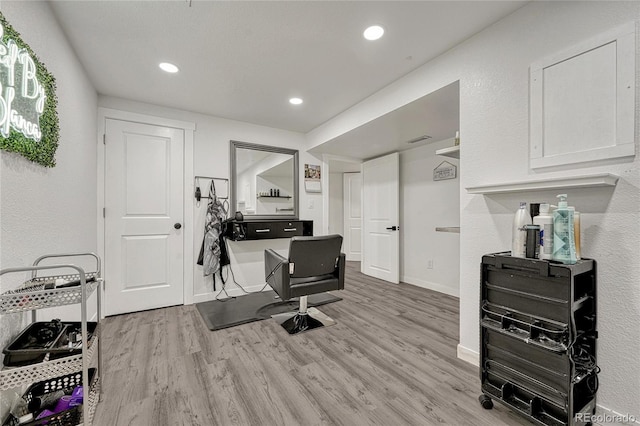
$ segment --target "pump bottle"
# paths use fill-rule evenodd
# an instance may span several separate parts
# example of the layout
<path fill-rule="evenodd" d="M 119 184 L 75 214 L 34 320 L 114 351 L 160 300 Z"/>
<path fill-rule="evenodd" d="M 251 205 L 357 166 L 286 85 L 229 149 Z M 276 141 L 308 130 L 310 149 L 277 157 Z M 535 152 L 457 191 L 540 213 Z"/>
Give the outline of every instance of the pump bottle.
<path fill-rule="evenodd" d="M 548 260 L 552 258 L 553 250 L 553 217 L 550 212 L 550 204 L 544 203 L 540 204 L 539 215 L 533 218 L 533 223 L 540 226 L 540 240 L 539 259 Z"/>
<path fill-rule="evenodd" d="M 573 211 L 568 208 L 567 199 L 567 194 L 561 194 L 556 197 L 559 198 L 558 207 L 553 214 L 553 231 L 554 235 L 553 242 L 553 260 L 559 261 L 566 264 L 575 264 L 577 261 L 575 245 L 574 228 L 574 222 Z"/>

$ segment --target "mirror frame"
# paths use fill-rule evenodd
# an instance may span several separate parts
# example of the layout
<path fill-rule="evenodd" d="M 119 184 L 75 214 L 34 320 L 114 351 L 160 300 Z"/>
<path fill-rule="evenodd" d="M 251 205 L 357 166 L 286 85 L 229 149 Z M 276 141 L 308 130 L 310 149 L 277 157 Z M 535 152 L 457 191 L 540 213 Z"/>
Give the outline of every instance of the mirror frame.
<path fill-rule="evenodd" d="M 230 188 L 230 210 L 229 214 L 232 218 L 236 211 L 237 190 L 236 185 L 237 177 L 236 175 L 237 171 L 236 164 L 237 156 L 236 151 L 238 148 L 243 149 L 247 149 L 292 155 L 294 160 L 293 191 L 295 195 L 294 200 L 294 209 L 293 214 L 273 215 L 249 215 L 244 217 L 245 221 L 260 220 L 272 220 L 276 219 L 291 220 L 299 220 L 299 151 L 292 149 L 231 140 L 230 143 L 230 168 L 231 174 L 230 179 L 231 183 Z"/>

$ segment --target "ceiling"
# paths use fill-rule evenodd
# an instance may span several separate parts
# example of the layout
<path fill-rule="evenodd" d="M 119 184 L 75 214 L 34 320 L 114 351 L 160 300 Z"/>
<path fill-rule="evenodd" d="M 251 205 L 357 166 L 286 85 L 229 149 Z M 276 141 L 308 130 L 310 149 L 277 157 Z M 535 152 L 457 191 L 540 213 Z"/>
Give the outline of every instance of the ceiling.
<path fill-rule="evenodd" d="M 314 154 L 328 154 L 360 160 L 364 160 L 380 156 L 392 152 L 398 152 L 426 144 L 454 138 L 456 132 L 459 128 L 459 82 L 455 82 L 339 136 L 311 150 Z M 430 137 L 413 143 L 408 142 L 424 137 Z"/>
<path fill-rule="evenodd" d="M 53 11 L 97 90 L 101 94 L 306 133 L 411 71 L 524 5 L 524 1 L 259 1 L 207 1 L 203 0 L 143 1 L 72 1 L 50 0 Z M 377 41 L 367 41 L 362 36 L 363 29 L 372 24 L 380 24 L 386 28 L 385 36 Z M 180 67 L 180 73 L 170 75 L 159 70 L 158 62 L 171 61 Z M 289 105 L 288 99 L 294 96 L 304 98 L 304 104 L 297 106 Z"/>

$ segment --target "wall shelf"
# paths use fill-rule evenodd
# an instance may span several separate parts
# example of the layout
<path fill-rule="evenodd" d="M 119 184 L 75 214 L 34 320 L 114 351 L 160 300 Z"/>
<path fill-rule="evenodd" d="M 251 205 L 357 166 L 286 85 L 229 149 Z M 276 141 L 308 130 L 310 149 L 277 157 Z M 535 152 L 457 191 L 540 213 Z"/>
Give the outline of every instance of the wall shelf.
<path fill-rule="evenodd" d="M 449 147 L 436 150 L 436 155 L 446 156 L 449 157 L 459 159 L 460 157 L 460 145 L 456 145 L 458 146 Z"/>
<path fill-rule="evenodd" d="M 611 174 L 606 173 L 602 174 L 594 174 L 536 180 L 494 184 L 471 187 L 465 188 L 468 193 L 473 194 L 485 194 L 483 195 L 547 190 L 560 190 L 582 188 L 609 187 L 615 187 L 619 178 L 618 176 Z"/>
<path fill-rule="evenodd" d="M 457 227 L 436 227 L 435 230 L 437 232 L 459 233 L 460 233 L 460 228 L 459 226 Z"/>
<path fill-rule="evenodd" d="M 259 198 L 272 198 L 289 199 L 293 197 L 289 196 L 262 196 L 260 195 L 256 197 Z"/>

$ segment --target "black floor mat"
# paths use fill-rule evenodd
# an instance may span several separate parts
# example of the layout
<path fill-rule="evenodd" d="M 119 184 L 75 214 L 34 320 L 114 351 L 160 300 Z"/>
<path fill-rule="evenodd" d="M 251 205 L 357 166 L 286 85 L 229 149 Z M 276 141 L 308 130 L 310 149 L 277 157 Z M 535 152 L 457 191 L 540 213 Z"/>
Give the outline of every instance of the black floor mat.
<path fill-rule="evenodd" d="M 225 301 L 211 301 L 195 304 L 198 310 L 210 330 L 217 330 L 269 318 L 273 315 L 297 310 L 300 302 L 297 298 L 284 302 L 279 299 L 274 291 L 266 291 L 247 294 Z M 321 293 L 308 296 L 308 306 L 312 307 L 343 300 L 329 293 Z"/>

